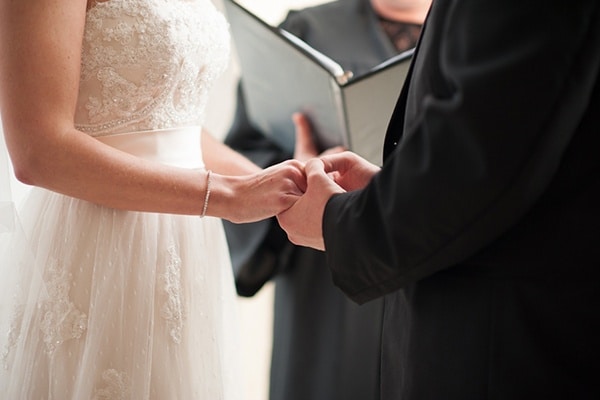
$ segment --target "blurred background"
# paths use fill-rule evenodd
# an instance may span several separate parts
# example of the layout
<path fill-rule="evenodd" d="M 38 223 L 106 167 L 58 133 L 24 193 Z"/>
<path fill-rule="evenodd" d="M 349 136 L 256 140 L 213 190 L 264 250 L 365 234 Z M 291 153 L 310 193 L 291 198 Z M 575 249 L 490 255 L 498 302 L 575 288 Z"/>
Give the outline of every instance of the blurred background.
<path fill-rule="evenodd" d="M 242 384 L 246 395 L 245 400 L 268 400 L 268 379 L 270 366 L 273 295 L 273 283 L 266 284 L 253 298 L 244 298 L 238 297 L 241 322 L 240 331 L 243 380 Z M 205 126 L 212 134 L 222 139 L 226 133 L 232 120 L 235 106 L 235 90 L 239 76 L 239 70 L 235 48 L 232 43 L 233 51 L 229 68 L 212 90 L 207 115 L 207 120 Z M 296 9 L 327 2 L 322 0 L 238 0 L 238 2 L 270 24 L 276 25 L 283 20 L 289 9 Z M 219 9 L 223 10 L 222 0 L 212 0 Z"/>

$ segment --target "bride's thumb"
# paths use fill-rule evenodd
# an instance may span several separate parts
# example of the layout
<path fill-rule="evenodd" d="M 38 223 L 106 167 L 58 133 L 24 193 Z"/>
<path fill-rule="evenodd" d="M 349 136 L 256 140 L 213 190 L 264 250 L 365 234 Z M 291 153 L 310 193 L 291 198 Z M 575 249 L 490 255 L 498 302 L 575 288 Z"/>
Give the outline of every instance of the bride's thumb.
<path fill-rule="evenodd" d="M 305 175 L 306 173 L 308 187 L 319 187 L 323 188 L 327 186 L 331 186 L 331 190 L 336 192 L 340 191 L 344 191 L 326 172 L 324 163 L 318 158 L 314 158 L 307 161 L 305 165 Z"/>
<path fill-rule="evenodd" d="M 321 175 L 325 175 L 325 170 L 324 163 L 318 158 L 313 158 L 309 160 L 308 160 L 305 165 L 305 172 L 308 180 L 309 178 Z"/>

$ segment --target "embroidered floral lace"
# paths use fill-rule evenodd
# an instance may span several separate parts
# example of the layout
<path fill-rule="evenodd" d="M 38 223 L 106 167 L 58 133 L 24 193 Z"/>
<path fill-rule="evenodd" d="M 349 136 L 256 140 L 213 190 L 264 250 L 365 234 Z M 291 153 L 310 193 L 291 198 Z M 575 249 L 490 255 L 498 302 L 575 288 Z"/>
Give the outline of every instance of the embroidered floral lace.
<path fill-rule="evenodd" d="M 132 131 L 177 127 L 202 124 L 209 90 L 213 81 L 226 68 L 229 57 L 228 31 L 222 27 L 227 23 L 221 14 L 216 19 L 212 3 L 203 1 L 174 0 L 111 0 L 97 3 L 88 12 L 86 29 L 83 42 L 80 95 L 77 106 L 76 123 L 78 128 L 95 136 Z"/>

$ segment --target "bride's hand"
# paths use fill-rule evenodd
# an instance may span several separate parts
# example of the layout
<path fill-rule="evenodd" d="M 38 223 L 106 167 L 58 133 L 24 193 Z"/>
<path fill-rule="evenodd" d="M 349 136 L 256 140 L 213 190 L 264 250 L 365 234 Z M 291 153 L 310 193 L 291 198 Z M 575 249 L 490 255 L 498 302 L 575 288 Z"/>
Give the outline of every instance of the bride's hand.
<path fill-rule="evenodd" d="M 206 214 L 220 217 L 235 223 L 253 222 L 277 215 L 292 206 L 306 190 L 306 180 L 304 172 L 304 164 L 296 160 L 288 160 L 276 165 L 272 166 L 252 175 L 234 176 L 213 175 L 211 194 Z"/>

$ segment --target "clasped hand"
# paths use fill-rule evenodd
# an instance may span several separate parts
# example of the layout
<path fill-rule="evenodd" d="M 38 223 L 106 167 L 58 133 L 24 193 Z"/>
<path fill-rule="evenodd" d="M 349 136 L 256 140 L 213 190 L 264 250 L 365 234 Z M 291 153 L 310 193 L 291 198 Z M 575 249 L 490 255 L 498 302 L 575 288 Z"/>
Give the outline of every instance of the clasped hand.
<path fill-rule="evenodd" d="M 293 118 L 296 128 L 296 137 L 295 158 L 300 161 L 305 161 L 306 190 L 293 205 L 277 216 L 280 225 L 286 232 L 290 241 L 294 244 L 314 248 L 320 250 L 325 250 L 322 228 L 323 216 L 326 204 L 333 195 L 363 188 L 379 170 L 379 167 L 365 160 L 354 153 L 347 151 L 340 147 L 330 149 L 318 156 L 312 137 L 309 121 L 302 114 L 295 114 Z"/>

